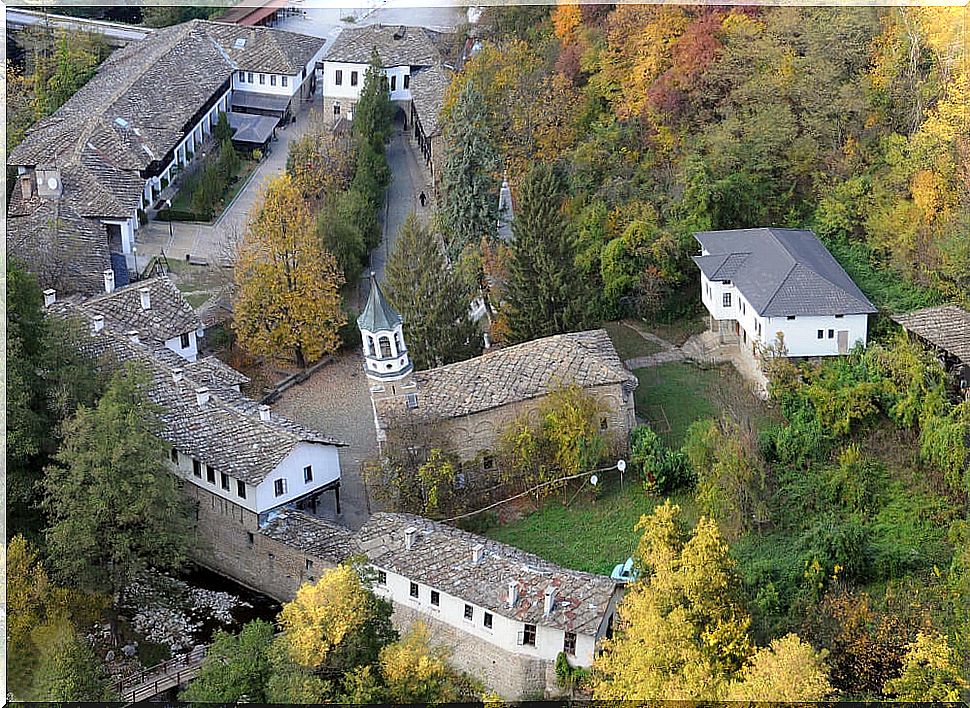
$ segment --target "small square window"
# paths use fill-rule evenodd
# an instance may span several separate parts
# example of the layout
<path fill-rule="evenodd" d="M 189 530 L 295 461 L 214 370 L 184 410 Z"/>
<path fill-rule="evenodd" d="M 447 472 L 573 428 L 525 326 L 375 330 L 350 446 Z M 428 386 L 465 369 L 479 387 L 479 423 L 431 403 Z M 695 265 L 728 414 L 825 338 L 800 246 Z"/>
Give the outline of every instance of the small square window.
<path fill-rule="evenodd" d="M 837 319 L 841 319 L 844 318 L 844 315 L 842 314 L 839 314 L 835 315 L 836 320 Z"/>
<path fill-rule="evenodd" d="M 390 90 L 395 92 L 396 88 L 396 76 L 392 75 L 390 78 Z"/>
<path fill-rule="evenodd" d="M 237 496 L 244 499 L 246 498 L 246 487 L 245 482 L 241 481 L 242 480 L 237 480 Z"/>
<path fill-rule="evenodd" d="M 419 588 L 417 584 L 411 581 L 410 585 L 410 589 L 409 593 L 412 598 L 419 598 Z"/>
<path fill-rule="evenodd" d="M 307 558 L 306 560 L 305 558 L 305 568 L 308 572 L 309 571 L 313 569 L 313 562 L 311 559 Z"/>
<path fill-rule="evenodd" d="M 492 629 L 493 623 L 493 615 L 488 612 L 484 612 L 483 620 L 483 624 L 485 628 Z"/>
<path fill-rule="evenodd" d="M 335 117 L 339 116 L 341 111 L 341 107 L 338 101 L 333 104 L 333 113 Z"/>
<path fill-rule="evenodd" d="M 274 481 L 274 495 L 277 497 L 285 495 L 285 479 L 278 479 Z"/>
<path fill-rule="evenodd" d="M 313 477 L 312 466 L 306 466 L 303 470 L 305 483 L 313 481 Z"/>
<path fill-rule="evenodd" d="M 196 477 L 201 478 L 202 474 L 201 473 L 201 462 L 197 460 L 193 459 L 193 475 Z"/>
<path fill-rule="evenodd" d="M 229 476 L 225 473 L 221 473 L 221 479 L 220 477 L 221 484 L 221 488 L 228 491 L 230 487 L 230 483 Z"/>
<path fill-rule="evenodd" d="M 731 307 L 731 293 L 724 293 L 722 297 L 722 305 L 725 307 Z"/>
<path fill-rule="evenodd" d="M 791 316 L 787 316 L 787 320 L 795 320 L 796 318 L 796 316 L 792 315 Z"/>
<path fill-rule="evenodd" d="M 536 625 L 532 624 L 525 624 L 522 636 L 522 643 L 525 645 L 536 646 Z"/>
<path fill-rule="evenodd" d="M 493 455 L 486 453 L 482 459 L 482 464 L 483 470 L 488 471 L 494 470 L 495 466 L 495 459 Z"/>
<path fill-rule="evenodd" d="M 378 570 L 377 575 L 377 584 L 384 586 L 387 584 L 387 577 L 386 572 L 382 570 Z"/>
<path fill-rule="evenodd" d="M 215 470 L 210 466 L 206 464 L 206 471 L 207 481 L 212 484 L 215 484 Z"/>
<path fill-rule="evenodd" d="M 828 332 L 828 338 L 830 339 L 834 338 L 834 329 L 829 329 Z"/>
<path fill-rule="evenodd" d="M 352 71 L 351 74 L 350 81 L 350 85 L 353 86 L 357 86 L 358 82 L 358 72 L 356 71 Z"/>
<path fill-rule="evenodd" d="M 403 86 L 404 90 L 409 88 L 410 78 L 409 74 L 405 74 L 403 78 Z"/>
<path fill-rule="evenodd" d="M 430 601 L 433 606 L 440 606 L 440 596 L 439 592 L 435 590 L 431 590 L 430 595 Z"/>
<path fill-rule="evenodd" d="M 182 333 L 180 336 L 180 345 L 182 349 L 186 349 L 190 347 L 190 335 L 187 333 Z"/>
<path fill-rule="evenodd" d="M 271 74 L 273 75 L 270 75 L 270 85 L 272 86 L 276 86 L 277 80 L 277 78 L 275 74 Z"/>
<path fill-rule="evenodd" d="M 464 618 L 469 621 L 472 621 L 474 612 L 472 606 L 468 604 L 464 604 Z"/>
<path fill-rule="evenodd" d="M 571 632 L 564 632 L 564 642 L 563 649 L 564 653 L 570 656 L 575 656 L 576 652 L 576 634 Z"/>
<path fill-rule="evenodd" d="M 819 339 L 823 339 L 824 337 L 824 330 L 820 329 L 818 330 L 817 331 L 817 338 Z"/>
<path fill-rule="evenodd" d="M 254 545 L 254 534 L 251 532 L 247 532 L 247 541 L 248 547 L 252 548 Z"/>

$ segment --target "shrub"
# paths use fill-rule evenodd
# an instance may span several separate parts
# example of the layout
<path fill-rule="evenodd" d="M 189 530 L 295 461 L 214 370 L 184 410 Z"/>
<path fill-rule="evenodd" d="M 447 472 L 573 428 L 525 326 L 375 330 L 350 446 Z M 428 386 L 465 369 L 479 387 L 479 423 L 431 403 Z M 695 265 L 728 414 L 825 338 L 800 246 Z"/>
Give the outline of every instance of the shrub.
<path fill-rule="evenodd" d="M 172 209 L 165 209 L 160 211 L 156 215 L 156 219 L 160 221 L 180 221 L 191 222 L 208 221 L 210 217 L 206 214 L 200 214 L 196 212 L 188 210 Z"/>
<path fill-rule="evenodd" d="M 651 494 L 662 495 L 693 482 L 686 454 L 679 450 L 671 450 L 648 425 L 636 426 L 631 435 L 631 461 L 642 478 L 645 490 Z"/>

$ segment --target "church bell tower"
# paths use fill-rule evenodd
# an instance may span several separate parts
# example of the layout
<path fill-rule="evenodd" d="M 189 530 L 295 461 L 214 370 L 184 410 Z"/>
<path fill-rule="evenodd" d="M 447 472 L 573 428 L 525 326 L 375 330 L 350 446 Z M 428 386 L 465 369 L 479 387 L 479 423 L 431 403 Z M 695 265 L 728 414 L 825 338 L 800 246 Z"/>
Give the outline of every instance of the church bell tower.
<path fill-rule="evenodd" d="M 361 333 L 364 358 L 364 370 L 371 384 L 372 393 L 383 390 L 392 395 L 409 382 L 413 367 L 405 345 L 403 333 L 403 319 L 386 300 L 376 280 L 376 276 L 372 271 L 370 292 L 364 309 L 357 321 Z"/>

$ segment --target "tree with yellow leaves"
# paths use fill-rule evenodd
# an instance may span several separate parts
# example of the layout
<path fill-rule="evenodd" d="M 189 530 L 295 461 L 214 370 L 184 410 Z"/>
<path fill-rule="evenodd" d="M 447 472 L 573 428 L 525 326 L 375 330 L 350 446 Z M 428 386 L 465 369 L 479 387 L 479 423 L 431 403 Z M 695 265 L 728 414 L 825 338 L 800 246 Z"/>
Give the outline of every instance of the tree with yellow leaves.
<path fill-rule="evenodd" d="M 390 604 L 376 597 L 364 584 L 357 569 L 348 563 L 326 571 L 315 583 L 306 583 L 299 588 L 294 599 L 284 605 L 279 616 L 279 622 L 284 632 L 280 639 L 290 659 L 300 666 L 310 669 L 319 669 L 325 665 L 332 670 L 342 670 L 375 662 L 381 648 L 396 639 L 397 635 L 390 623 Z"/>
<path fill-rule="evenodd" d="M 392 704 L 429 704 L 459 701 L 460 688 L 456 682 L 457 674 L 446 662 L 447 653 L 443 649 L 432 647 L 427 627 L 422 622 L 415 622 L 407 633 L 399 641 L 385 647 L 380 653 L 380 668 L 387 687 L 387 697 Z"/>
<path fill-rule="evenodd" d="M 272 179 L 266 187 L 262 203 L 257 207 L 239 251 L 235 274 L 238 291 L 234 305 L 234 326 L 241 345 L 252 354 L 279 357 L 291 351 L 300 368 L 336 349 L 340 342 L 338 331 L 346 322 L 339 291 L 345 280 L 334 256 L 323 248 L 316 237 L 309 210 L 291 176 L 284 173 Z"/>
<path fill-rule="evenodd" d="M 928 702 L 957 702 L 961 700 L 961 692 L 970 689 L 966 680 L 961 676 L 958 657 L 949 644 L 946 636 L 921 632 L 910 646 L 904 659 L 900 677 L 887 681 L 884 692 L 901 701 Z"/>
<path fill-rule="evenodd" d="M 631 585 L 617 611 L 620 619 L 616 637 L 604 643 L 603 651 L 594 661 L 593 696 L 599 700 L 819 700 L 830 692 L 824 660 L 793 634 L 755 653 L 748 634 L 750 618 L 737 595 L 738 582 L 728 548 L 713 520 L 703 517 L 689 534 L 680 517 L 680 508 L 668 501 L 640 520 L 637 528 L 644 530 L 636 554 L 641 578 Z"/>

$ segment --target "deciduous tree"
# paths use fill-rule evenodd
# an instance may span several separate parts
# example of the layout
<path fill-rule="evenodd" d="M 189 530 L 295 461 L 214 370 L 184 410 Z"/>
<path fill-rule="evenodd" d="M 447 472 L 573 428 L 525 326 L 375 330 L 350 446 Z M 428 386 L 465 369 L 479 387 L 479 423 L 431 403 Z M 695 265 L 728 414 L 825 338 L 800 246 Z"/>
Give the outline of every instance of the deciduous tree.
<path fill-rule="evenodd" d="M 178 698 L 182 701 L 208 703 L 233 703 L 239 701 L 261 703 L 267 700 L 265 689 L 271 674 L 270 653 L 274 633 L 272 624 L 261 620 L 254 620 L 247 623 L 238 634 L 230 634 L 221 630 L 216 632 L 198 674 Z"/>
<path fill-rule="evenodd" d="M 323 248 L 316 236 L 307 206 L 288 174 L 282 174 L 270 182 L 250 224 L 247 236 L 241 247 L 236 266 L 236 280 L 238 291 L 234 305 L 234 326 L 241 345 L 253 354 L 280 357 L 291 352 L 300 368 L 336 349 L 340 343 L 338 332 L 346 320 L 341 304 L 339 290 L 344 281 L 335 257 Z"/>
<path fill-rule="evenodd" d="M 885 693 L 900 701 L 927 702 L 959 702 L 963 694 L 970 686 L 961 674 L 957 656 L 943 635 L 921 632 L 909 647 L 903 661 L 902 671 L 899 677 L 886 682 Z"/>
<path fill-rule="evenodd" d="M 826 652 L 817 652 L 795 634 L 789 634 L 780 639 L 773 640 L 769 646 L 758 650 L 744 669 L 739 680 L 731 684 L 727 693 L 728 700 L 752 702 L 815 702 L 824 700 L 834 692 L 828 679 L 826 666 L 824 660 Z"/>
<path fill-rule="evenodd" d="M 80 406 L 73 418 L 65 423 L 63 445 L 54 456 L 54 463 L 45 470 L 42 505 L 51 525 L 45 530 L 53 570 L 79 588 L 117 595 L 122 587 L 149 564 L 160 569 L 176 569 L 185 561 L 192 531 L 187 506 L 175 476 L 167 472 L 167 446 L 161 441 L 157 407 L 146 398 L 146 378 L 130 364 L 115 374 L 96 407 Z"/>

